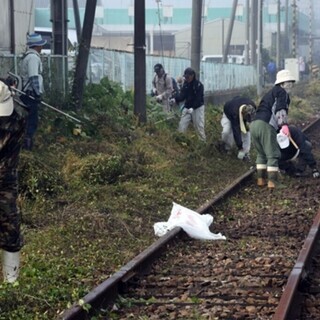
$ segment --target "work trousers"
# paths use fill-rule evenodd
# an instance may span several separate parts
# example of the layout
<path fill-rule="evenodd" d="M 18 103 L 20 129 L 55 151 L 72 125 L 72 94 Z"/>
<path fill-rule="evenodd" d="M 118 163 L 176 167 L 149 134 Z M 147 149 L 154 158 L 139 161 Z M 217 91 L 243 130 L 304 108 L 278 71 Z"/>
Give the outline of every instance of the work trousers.
<path fill-rule="evenodd" d="M 190 123 L 192 122 L 200 140 L 204 141 L 205 142 L 206 141 L 205 128 L 205 107 L 203 104 L 202 106 L 196 109 L 194 109 L 192 113 L 188 113 L 188 109 L 186 108 L 182 109 L 181 119 L 180 119 L 178 131 L 184 133 L 187 129 Z"/>
<path fill-rule="evenodd" d="M 232 126 L 231 122 L 223 112 L 222 120 L 221 118 L 221 124 L 223 129 L 221 134 L 221 138 L 224 143 L 225 143 L 225 147 L 226 151 L 228 151 L 234 146 L 235 142 L 235 141 L 233 133 Z M 246 134 L 241 132 L 242 146 L 243 151 L 248 154 L 250 152 L 251 140 L 251 135 L 249 130 Z"/>
<path fill-rule="evenodd" d="M 278 167 L 278 164 L 281 154 L 279 146 L 277 142 L 277 133 L 274 127 L 264 121 L 260 120 L 256 120 L 251 123 L 250 128 L 251 136 L 253 145 L 257 152 L 256 165 L 265 165 L 268 167 Z"/>
<path fill-rule="evenodd" d="M 18 251 L 22 248 L 23 244 L 23 238 L 21 234 L 20 228 L 21 224 L 21 215 L 19 209 L 17 205 L 18 188 L 17 183 L 17 173 L 15 169 L 8 169 L 4 171 L 0 171 L 0 248 L 7 251 L 12 252 Z"/>

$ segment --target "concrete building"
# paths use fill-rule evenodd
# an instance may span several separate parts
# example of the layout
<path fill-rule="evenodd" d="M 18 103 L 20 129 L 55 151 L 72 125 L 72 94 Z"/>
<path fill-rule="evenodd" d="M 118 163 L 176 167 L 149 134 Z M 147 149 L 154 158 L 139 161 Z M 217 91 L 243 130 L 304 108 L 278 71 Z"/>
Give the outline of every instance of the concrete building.
<path fill-rule="evenodd" d="M 34 14 L 35 10 L 34 1 L 17 0 L 13 1 L 7 0 L 1 0 L 0 25 L 0 29 L 2 32 L 0 39 L 0 54 L 14 53 L 18 54 L 25 51 L 26 45 L 26 37 L 28 33 L 33 31 L 35 23 L 34 24 L 35 18 Z"/>

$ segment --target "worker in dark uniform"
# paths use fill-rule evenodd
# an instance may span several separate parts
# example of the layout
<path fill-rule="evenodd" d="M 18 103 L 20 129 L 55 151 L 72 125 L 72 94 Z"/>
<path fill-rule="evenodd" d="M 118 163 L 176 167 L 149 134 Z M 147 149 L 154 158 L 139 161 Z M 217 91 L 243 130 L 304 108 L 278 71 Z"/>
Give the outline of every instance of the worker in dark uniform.
<path fill-rule="evenodd" d="M 182 133 L 186 132 L 189 125 L 192 122 L 200 140 L 204 142 L 206 141 L 205 126 L 205 116 L 204 93 L 204 88 L 202 83 L 196 78 L 196 74 L 194 70 L 190 67 L 185 69 L 184 74 L 184 82 L 180 92 L 172 101 L 175 103 L 185 102 L 184 103 L 181 116 L 179 124 L 178 131 Z"/>
<path fill-rule="evenodd" d="M 224 110 L 223 115 L 221 120 L 221 124 L 223 129 L 221 135 L 221 141 L 219 144 L 219 149 L 224 149 L 220 151 L 230 151 L 235 143 L 238 149 L 238 154 L 237 156 L 239 160 L 249 159 L 249 155 L 251 143 L 251 137 L 249 129 L 249 125 L 253 119 L 255 115 L 256 110 L 256 106 L 254 102 L 250 99 L 245 97 L 237 96 L 232 99 L 226 102 L 224 106 Z"/>
<path fill-rule="evenodd" d="M 9 87 L 4 81 L 0 81 L 0 246 L 2 258 L 2 268 L 4 281 L 12 283 L 17 280 L 19 272 L 20 251 L 23 245 L 23 239 L 20 228 L 21 220 L 21 216 L 17 204 L 18 189 L 17 180 L 17 169 L 20 151 L 24 140 L 26 124 L 26 119 L 28 114 L 24 106 L 18 97 L 14 97 Z"/>
<path fill-rule="evenodd" d="M 261 100 L 254 119 L 251 124 L 250 127 L 252 142 L 257 152 L 256 164 L 257 172 L 257 186 L 263 186 L 267 185 L 269 189 L 273 189 L 281 185 L 278 180 L 279 170 L 279 166 L 278 162 L 281 156 L 280 149 L 277 140 L 277 133 L 281 130 L 282 133 L 288 136 L 290 135 L 288 124 L 288 114 L 290 102 L 289 94 L 294 83 L 295 79 L 289 70 L 282 70 L 277 73 L 277 76 L 274 87 L 266 93 Z"/>
<path fill-rule="evenodd" d="M 320 176 L 316 161 L 312 152 L 312 145 L 305 134 L 298 128 L 296 126 L 290 125 L 289 128 L 290 134 L 290 138 L 287 136 L 280 133 L 276 136 L 280 147 L 281 152 L 281 156 L 279 162 L 279 169 L 292 176 L 299 177 L 304 174 L 304 173 L 308 166 L 312 172 L 312 176 L 315 178 L 319 178 Z"/>

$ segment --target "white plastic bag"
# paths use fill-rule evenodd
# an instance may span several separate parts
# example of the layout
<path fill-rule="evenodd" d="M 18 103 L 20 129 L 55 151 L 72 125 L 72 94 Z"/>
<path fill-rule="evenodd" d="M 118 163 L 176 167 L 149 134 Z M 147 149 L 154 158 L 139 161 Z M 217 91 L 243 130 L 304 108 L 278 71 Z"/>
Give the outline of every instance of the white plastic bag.
<path fill-rule="evenodd" d="M 202 215 L 196 212 L 177 204 L 173 202 L 173 205 L 169 219 L 167 222 L 159 222 L 154 224 L 154 231 L 157 236 L 162 236 L 172 229 L 176 227 L 180 227 L 191 237 L 196 239 L 205 240 L 224 240 L 227 238 L 220 233 L 215 234 L 210 231 L 209 227 L 213 221 L 213 217 L 211 215 L 207 214 Z"/>

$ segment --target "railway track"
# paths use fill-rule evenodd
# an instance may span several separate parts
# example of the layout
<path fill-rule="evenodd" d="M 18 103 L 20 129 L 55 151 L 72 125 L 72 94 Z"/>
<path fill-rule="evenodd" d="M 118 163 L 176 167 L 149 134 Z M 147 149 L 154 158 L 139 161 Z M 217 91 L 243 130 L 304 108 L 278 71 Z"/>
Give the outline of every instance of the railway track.
<path fill-rule="evenodd" d="M 78 303 L 61 315 L 61 319 L 90 319 L 93 314 L 99 319 L 287 319 L 316 319 L 320 318 L 316 301 L 319 290 L 319 274 L 316 269 L 320 259 L 317 251 L 320 215 L 318 197 L 320 188 L 318 180 L 306 177 L 297 179 L 284 176 L 283 183 L 286 187 L 271 193 L 264 189 L 258 189 L 252 180 L 254 173 L 253 168 L 236 180 L 209 202 L 197 209 L 198 213 L 211 213 L 214 217 L 212 232 L 221 232 L 227 237 L 227 241 L 199 241 L 188 238 L 180 228 L 176 228 L 162 237 L 86 296 Z M 320 121 L 315 121 L 305 130 L 315 146 L 314 153 L 318 161 L 320 157 L 317 153 L 319 148 L 316 128 L 320 127 Z"/>

